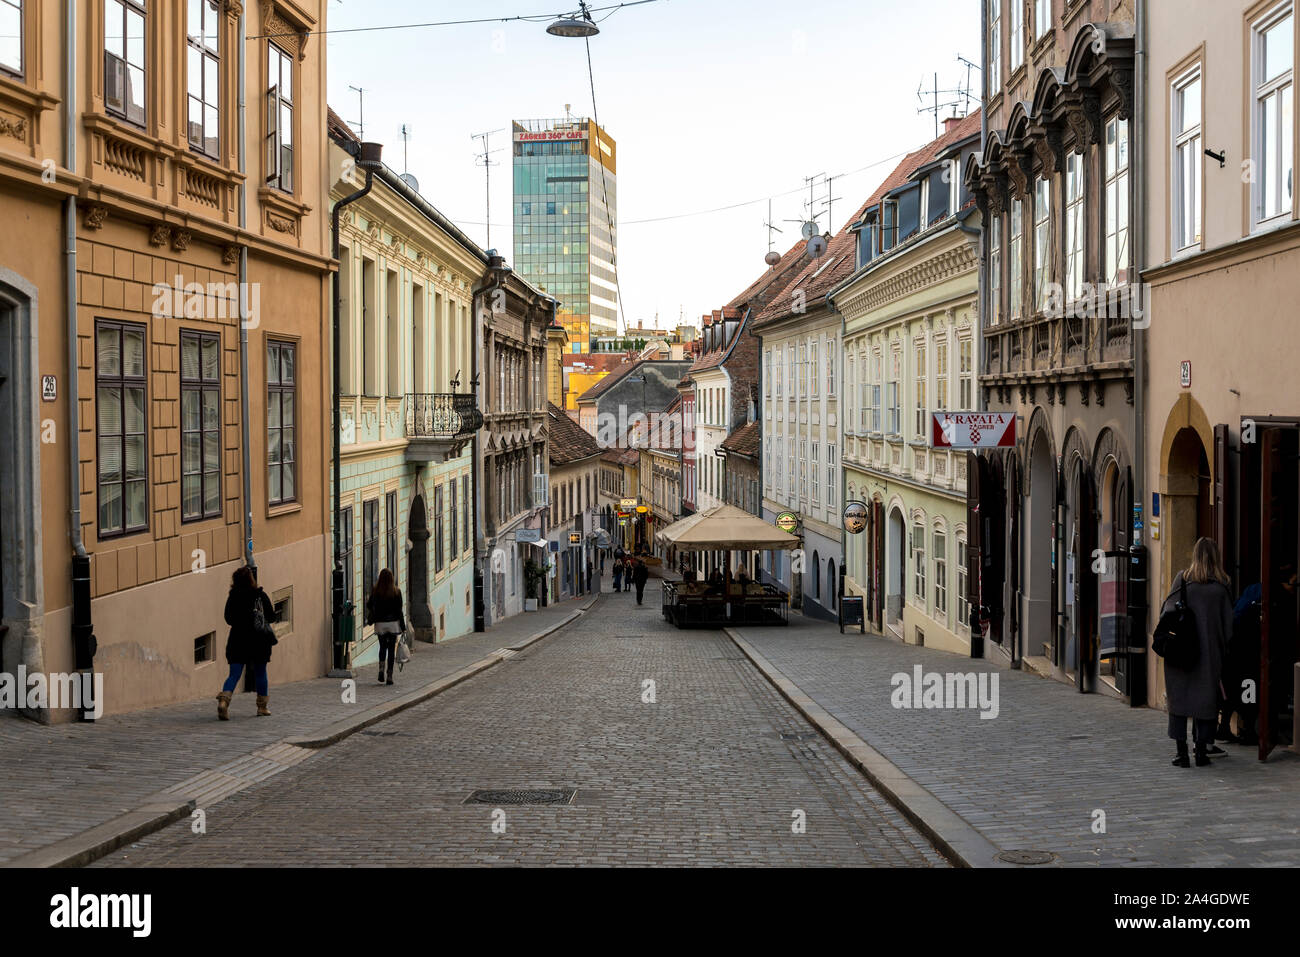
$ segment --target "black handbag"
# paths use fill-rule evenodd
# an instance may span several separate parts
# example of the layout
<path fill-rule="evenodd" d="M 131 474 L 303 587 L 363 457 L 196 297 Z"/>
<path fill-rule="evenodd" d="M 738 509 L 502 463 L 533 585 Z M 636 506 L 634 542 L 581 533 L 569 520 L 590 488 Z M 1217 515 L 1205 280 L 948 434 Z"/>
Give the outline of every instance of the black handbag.
<path fill-rule="evenodd" d="M 1168 665 L 1187 670 L 1195 666 L 1199 658 L 1200 646 L 1198 626 L 1195 616 L 1188 605 L 1185 579 L 1180 582 L 1179 597 L 1174 607 L 1162 615 L 1153 633 L 1152 647 L 1156 654 L 1165 659 Z"/>
<path fill-rule="evenodd" d="M 264 610 L 262 600 L 263 596 L 260 592 L 254 596 L 251 620 L 252 630 L 255 636 L 260 640 L 271 646 L 278 644 L 278 639 L 270 625 Z"/>

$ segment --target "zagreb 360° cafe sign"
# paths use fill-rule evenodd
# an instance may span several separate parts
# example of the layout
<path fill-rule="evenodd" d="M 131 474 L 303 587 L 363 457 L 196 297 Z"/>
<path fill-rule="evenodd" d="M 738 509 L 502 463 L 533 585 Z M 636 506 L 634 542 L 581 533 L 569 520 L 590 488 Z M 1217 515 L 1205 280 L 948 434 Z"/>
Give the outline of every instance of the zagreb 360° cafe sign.
<path fill-rule="evenodd" d="M 1016 442 L 1016 414 L 1011 412 L 932 412 L 931 448 L 969 449 L 1014 447 Z"/>
<path fill-rule="evenodd" d="M 517 132 L 514 138 L 516 142 L 574 140 L 585 139 L 588 131 L 583 130 L 557 130 L 537 132 Z"/>

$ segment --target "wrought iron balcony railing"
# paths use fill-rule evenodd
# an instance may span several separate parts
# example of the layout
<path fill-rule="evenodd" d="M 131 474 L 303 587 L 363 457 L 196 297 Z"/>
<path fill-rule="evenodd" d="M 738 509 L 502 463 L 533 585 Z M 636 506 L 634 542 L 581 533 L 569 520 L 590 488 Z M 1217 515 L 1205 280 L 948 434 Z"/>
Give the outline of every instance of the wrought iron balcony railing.
<path fill-rule="evenodd" d="M 453 439 L 471 435 L 483 424 L 482 414 L 477 407 L 475 394 L 448 394 L 409 393 L 405 395 L 406 411 L 406 435 L 410 438 Z"/>

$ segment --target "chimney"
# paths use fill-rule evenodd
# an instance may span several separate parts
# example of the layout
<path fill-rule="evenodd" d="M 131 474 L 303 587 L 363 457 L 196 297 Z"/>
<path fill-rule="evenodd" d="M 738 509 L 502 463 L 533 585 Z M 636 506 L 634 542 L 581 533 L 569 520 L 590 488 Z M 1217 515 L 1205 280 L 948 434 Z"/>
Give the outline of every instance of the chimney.
<path fill-rule="evenodd" d="M 961 123 L 964 117 L 953 116 L 944 119 L 944 133 L 946 134 L 951 132 L 957 125 Z"/>

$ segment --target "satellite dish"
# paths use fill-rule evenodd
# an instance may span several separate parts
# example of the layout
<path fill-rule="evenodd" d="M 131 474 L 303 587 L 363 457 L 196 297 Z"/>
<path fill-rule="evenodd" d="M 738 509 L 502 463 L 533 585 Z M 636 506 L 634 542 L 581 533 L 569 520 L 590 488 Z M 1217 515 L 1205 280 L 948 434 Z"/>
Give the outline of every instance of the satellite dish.
<path fill-rule="evenodd" d="M 420 189 L 418 180 L 413 174 L 407 173 L 400 174 L 400 179 L 415 192 L 418 193 Z"/>
<path fill-rule="evenodd" d="M 827 244 L 825 237 L 818 235 L 814 235 L 807 243 L 806 250 L 809 256 L 814 259 L 818 258 L 826 252 Z"/>
<path fill-rule="evenodd" d="M 818 224 L 814 221 L 805 221 L 801 228 L 801 236 L 806 240 L 810 240 L 819 233 Z"/>
<path fill-rule="evenodd" d="M 765 257 L 765 263 L 770 266 L 775 266 L 781 260 L 781 255 L 774 251 L 769 251 Z"/>

